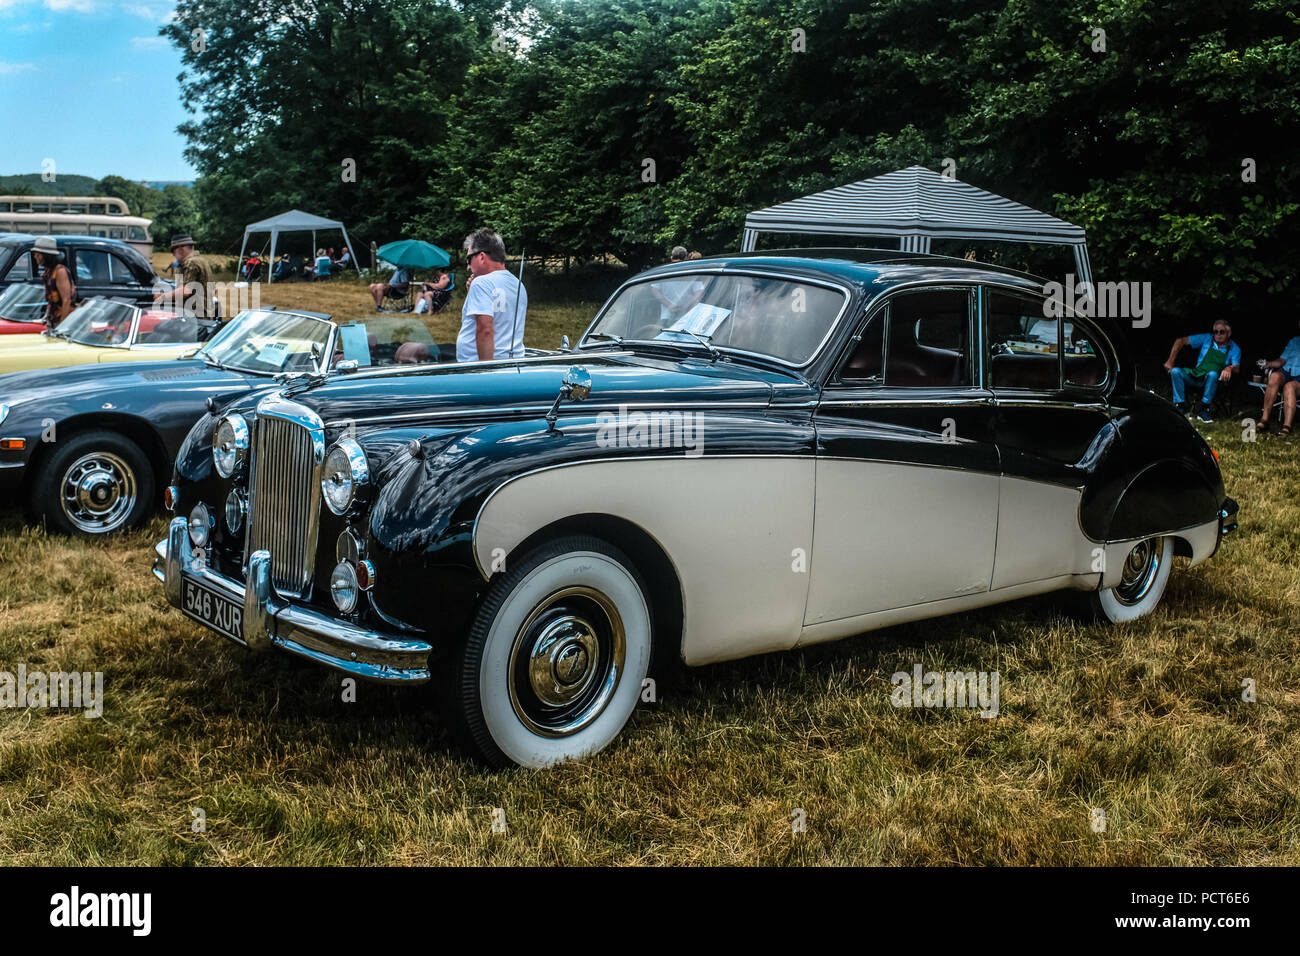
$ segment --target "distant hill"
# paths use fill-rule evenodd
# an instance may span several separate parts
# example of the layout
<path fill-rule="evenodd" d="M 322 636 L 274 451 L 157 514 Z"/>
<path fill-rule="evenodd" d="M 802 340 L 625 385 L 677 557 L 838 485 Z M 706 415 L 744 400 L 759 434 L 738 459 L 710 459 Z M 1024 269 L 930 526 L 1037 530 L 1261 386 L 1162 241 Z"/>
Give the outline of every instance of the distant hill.
<path fill-rule="evenodd" d="M 27 187 L 33 196 L 92 195 L 97 178 L 72 174 L 58 174 L 54 183 L 42 182 L 40 173 L 0 176 L 0 194 L 12 193 L 15 187 Z M 192 180 L 184 181 L 138 181 L 147 188 L 161 192 L 166 186 L 175 185 L 190 188 L 194 184 Z"/>
<path fill-rule="evenodd" d="M 97 178 L 72 174 L 57 174 L 54 182 L 43 182 L 39 173 L 0 176 L 0 194 L 11 193 L 15 187 L 27 187 L 33 195 L 55 196 L 72 195 L 88 195 L 98 181 Z"/>

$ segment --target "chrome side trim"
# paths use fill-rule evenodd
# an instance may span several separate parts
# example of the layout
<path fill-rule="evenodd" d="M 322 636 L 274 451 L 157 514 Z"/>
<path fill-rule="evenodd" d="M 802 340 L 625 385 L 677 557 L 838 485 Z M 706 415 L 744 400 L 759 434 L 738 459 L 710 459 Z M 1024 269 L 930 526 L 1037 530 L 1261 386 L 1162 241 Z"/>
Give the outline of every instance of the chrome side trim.
<path fill-rule="evenodd" d="M 444 411 L 414 412 L 397 415 L 382 415 L 364 418 L 352 418 L 327 422 L 324 427 L 329 428 L 346 427 L 348 423 L 357 424 L 373 422 L 389 423 L 405 421 L 417 421 L 487 417 L 529 418 L 534 412 L 544 416 L 551 408 L 550 403 L 538 405 L 463 409 Z M 680 402 L 668 400 L 663 402 L 640 402 L 598 405 L 584 403 L 583 409 L 598 413 L 604 411 L 616 412 L 621 409 L 657 409 L 672 410 L 682 408 L 714 408 L 724 411 L 735 408 L 767 408 L 771 406 L 771 402 Z"/>

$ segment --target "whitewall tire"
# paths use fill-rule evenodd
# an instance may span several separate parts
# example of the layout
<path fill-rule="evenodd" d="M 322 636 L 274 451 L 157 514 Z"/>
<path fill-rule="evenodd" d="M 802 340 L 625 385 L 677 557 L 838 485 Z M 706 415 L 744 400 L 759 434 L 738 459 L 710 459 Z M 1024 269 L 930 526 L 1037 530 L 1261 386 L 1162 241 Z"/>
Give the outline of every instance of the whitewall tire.
<path fill-rule="evenodd" d="M 1168 537 L 1155 537 L 1136 542 L 1125 557 L 1122 579 L 1116 586 L 1099 590 L 1090 595 L 1091 608 L 1098 619 L 1111 623 L 1120 623 L 1133 620 L 1150 613 L 1158 604 L 1162 597 L 1168 581 L 1174 555 L 1172 543 Z"/>
<path fill-rule="evenodd" d="M 548 543 L 513 561 L 507 573 L 491 584 L 467 637 L 445 666 L 444 716 L 449 728 L 469 752 L 493 766 L 543 767 L 597 753 L 614 740 L 635 710 L 651 662 L 652 618 L 645 587 L 631 562 L 617 548 L 595 537 L 571 536 Z"/>

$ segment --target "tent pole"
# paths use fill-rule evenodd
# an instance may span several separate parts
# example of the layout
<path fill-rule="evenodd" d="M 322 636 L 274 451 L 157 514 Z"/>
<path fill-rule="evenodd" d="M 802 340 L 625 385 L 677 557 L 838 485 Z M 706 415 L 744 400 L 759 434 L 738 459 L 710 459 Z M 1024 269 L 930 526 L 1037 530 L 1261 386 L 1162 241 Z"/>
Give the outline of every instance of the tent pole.
<path fill-rule="evenodd" d="M 278 236 L 278 232 L 273 228 L 271 231 L 270 256 L 270 262 L 267 264 L 266 277 L 265 281 L 270 284 L 275 264 L 275 255 Z"/>
<path fill-rule="evenodd" d="M 242 267 L 244 258 L 244 254 L 247 244 L 249 234 L 247 229 L 244 234 L 236 270 L 236 280 L 238 280 L 242 273 Z"/>

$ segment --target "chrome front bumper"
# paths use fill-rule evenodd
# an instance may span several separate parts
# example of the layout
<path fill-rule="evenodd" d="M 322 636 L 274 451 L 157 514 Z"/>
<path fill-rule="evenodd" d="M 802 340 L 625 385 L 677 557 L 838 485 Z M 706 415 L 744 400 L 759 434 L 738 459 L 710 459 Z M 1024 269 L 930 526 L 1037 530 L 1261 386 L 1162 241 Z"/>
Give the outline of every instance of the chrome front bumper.
<path fill-rule="evenodd" d="M 162 582 L 168 603 L 180 609 L 185 576 L 243 606 L 240 643 L 256 651 L 274 647 L 368 680 L 387 683 L 417 684 L 429 681 L 428 656 L 433 647 L 428 643 L 373 631 L 287 602 L 276 594 L 270 583 L 270 553 L 258 550 L 250 556 L 246 580 L 241 581 L 213 572 L 191 546 L 185 517 L 171 520 L 167 538 L 157 544 L 153 573 Z"/>

